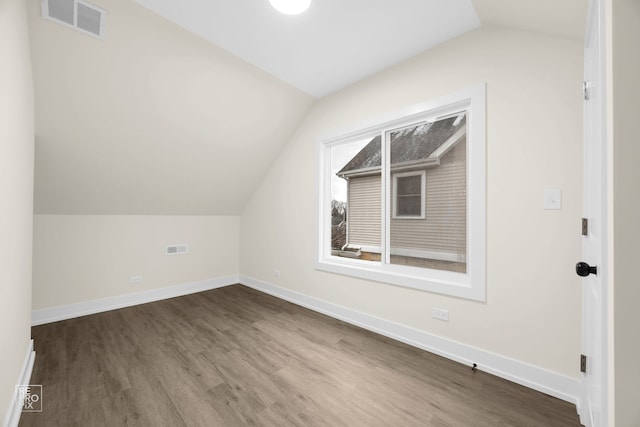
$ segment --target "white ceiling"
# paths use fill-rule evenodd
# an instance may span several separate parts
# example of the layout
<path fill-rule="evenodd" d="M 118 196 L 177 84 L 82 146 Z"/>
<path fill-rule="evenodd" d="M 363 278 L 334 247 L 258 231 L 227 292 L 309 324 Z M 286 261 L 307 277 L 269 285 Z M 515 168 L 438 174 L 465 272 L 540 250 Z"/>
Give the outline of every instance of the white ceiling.
<path fill-rule="evenodd" d="M 312 0 L 311 7 L 303 14 L 294 16 L 284 15 L 274 10 L 267 0 L 135 0 L 140 4 L 162 16 L 312 96 L 322 97 L 398 63 L 443 42 L 482 25 L 497 25 L 577 39 L 582 39 L 586 18 L 586 0 Z"/>
<path fill-rule="evenodd" d="M 530 31 L 540 32 L 555 36 L 564 37 L 579 40 L 583 40 L 587 18 L 588 0 L 472 0 L 483 25 L 496 25 Z"/>
<path fill-rule="evenodd" d="M 316 97 L 321 97 L 411 57 L 436 45 L 480 26 L 480 20 L 470 0 L 313 0 L 309 9 L 301 15 L 289 16 L 275 11 L 266 0 L 239 1 L 235 0 L 136 0 L 140 4 L 211 42 L 227 50 L 297 88 Z"/>

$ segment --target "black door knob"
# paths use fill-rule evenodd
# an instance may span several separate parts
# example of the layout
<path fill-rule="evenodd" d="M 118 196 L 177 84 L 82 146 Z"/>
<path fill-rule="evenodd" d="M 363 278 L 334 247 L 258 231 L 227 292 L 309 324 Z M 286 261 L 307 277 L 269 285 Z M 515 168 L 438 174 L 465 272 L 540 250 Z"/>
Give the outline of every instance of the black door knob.
<path fill-rule="evenodd" d="M 584 277 L 586 277 L 590 275 L 588 274 L 592 274 L 596 275 L 597 273 L 597 267 L 595 266 L 591 266 L 588 264 L 584 262 L 578 262 L 576 265 L 576 272 L 579 276 Z"/>

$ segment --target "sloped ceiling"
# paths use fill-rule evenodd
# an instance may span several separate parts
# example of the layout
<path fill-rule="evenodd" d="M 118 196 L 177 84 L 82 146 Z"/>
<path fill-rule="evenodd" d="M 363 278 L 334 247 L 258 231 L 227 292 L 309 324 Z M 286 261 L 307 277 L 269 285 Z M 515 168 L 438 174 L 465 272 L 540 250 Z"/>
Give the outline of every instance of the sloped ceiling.
<path fill-rule="evenodd" d="M 29 20 L 36 103 L 36 140 L 35 213 L 57 214 L 238 214 L 281 148 L 289 139 L 313 102 L 313 98 L 151 12 L 130 0 L 93 0 L 96 5 L 108 10 L 106 40 L 94 38 L 42 18 L 38 0 L 29 0 Z"/>
<path fill-rule="evenodd" d="M 587 18 L 587 10 L 588 0 L 472 0 L 483 25 L 497 25 L 516 29 L 540 32 L 550 35 L 578 40 L 583 40 Z"/>
<path fill-rule="evenodd" d="M 411 57 L 436 45 L 480 26 L 480 22 L 470 0 L 313 0 L 309 9 L 303 14 L 296 16 L 283 15 L 271 7 L 268 0 L 255 0 L 250 2 L 231 0 L 135 0 L 141 4 L 211 42 L 228 50 L 311 95 L 321 97 Z"/>
<path fill-rule="evenodd" d="M 225 49 L 307 93 L 320 98 L 481 25 L 495 25 L 545 33 L 555 36 L 581 39 L 584 33 L 587 0 L 458 0 L 313 0 L 307 12 L 297 16 L 283 15 L 272 8 L 267 0 L 253 0 L 248 8 L 246 2 L 234 0 L 134 0 L 146 7 L 207 40 Z"/>
<path fill-rule="evenodd" d="M 267 0 L 240 2 L 233 0 L 91 0 L 108 12 L 105 40 L 90 37 L 42 18 L 38 0 L 29 0 L 29 20 L 36 103 L 36 141 L 35 212 L 53 214 L 178 214 L 235 215 L 240 213 L 272 162 L 306 114 L 317 96 L 329 93 L 479 25 L 498 25 L 580 39 L 584 31 L 587 0 L 431 0 L 314 0 L 308 13 L 295 17 L 280 15 L 271 9 Z"/>

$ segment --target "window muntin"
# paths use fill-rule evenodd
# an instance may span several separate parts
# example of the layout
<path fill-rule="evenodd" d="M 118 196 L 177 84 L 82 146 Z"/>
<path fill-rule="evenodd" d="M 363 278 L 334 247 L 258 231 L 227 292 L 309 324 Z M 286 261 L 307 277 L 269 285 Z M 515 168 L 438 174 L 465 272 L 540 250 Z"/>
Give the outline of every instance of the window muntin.
<path fill-rule="evenodd" d="M 319 169 L 321 173 L 319 184 L 318 252 L 316 265 L 318 269 L 388 283 L 484 301 L 486 216 L 485 187 L 485 87 L 481 85 L 392 114 L 374 125 L 320 141 Z M 349 198 L 344 202 L 346 223 L 345 249 L 351 251 L 350 256 L 337 255 L 330 247 L 332 236 L 327 226 L 332 222 L 331 181 L 339 171 Z M 361 220 L 375 220 L 376 225 L 369 228 L 369 241 L 354 239 L 359 234 L 354 217 L 358 210 L 349 208 L 350 202 L 357 198 L 358 187 L 366 187 L 371 194 L 368 200 L 370 216 Z M 398 228 L 398 224 L 423 223 L 430 220 L 438 220 L 438 208 L 441 218 L 456 218 L 449 226 L 441 222 L 432 224 L 439 235 L 434 235 L 430 246 L 421 246 L 420 232 L 412 233 L 410 224 L 409 231 Z M 359 141 L 361 151 L 374 151 L 376 156 L 363 156 L 356 162 L 353 156 L 345 162 L 357 168 L 331 162 L 338 151 Z M 413 147 L 424 155 L 416 157 L 401 144 L 409 137 L 431 132 L 434 136 L 438 127 L 450 129 L 444 137 L 421 142 Z M 430 172 L 454 168 L 457 179 L 442 190 L 432 191 L 432 185 L 438 185 L 438 179 L 430 180 Z M 420 216 L 417 215 L 417 178 L 403 180 L 403 178 L 420 176 Z M 398 213 L 398 198 L 413 198 L 413 202 L 401 207 Z M 433 200 L 434 194 L 445 202 Z M 374 200 L 378 200 L 379 208 L 375 207 Z M 401 188 L 398 194 L 398 178 Z"/>

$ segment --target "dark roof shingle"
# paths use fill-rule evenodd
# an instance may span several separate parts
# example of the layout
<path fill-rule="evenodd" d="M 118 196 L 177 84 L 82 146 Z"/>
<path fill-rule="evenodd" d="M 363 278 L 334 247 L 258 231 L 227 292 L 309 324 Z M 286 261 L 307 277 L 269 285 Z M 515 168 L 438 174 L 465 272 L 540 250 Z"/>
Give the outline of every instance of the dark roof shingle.
<path fill-rule="evenodd" d="M 391 165 L 395 164 L 426 159 L 460 129 L 466 125 L 466 114 L 461 117 L 459 115 L 436 121 L 402 129 L 391 133 Z M 381 164 L 381 136 L 376 136 L 336 174 L 342 176 L 356 171 L 379 168 Z"/>

